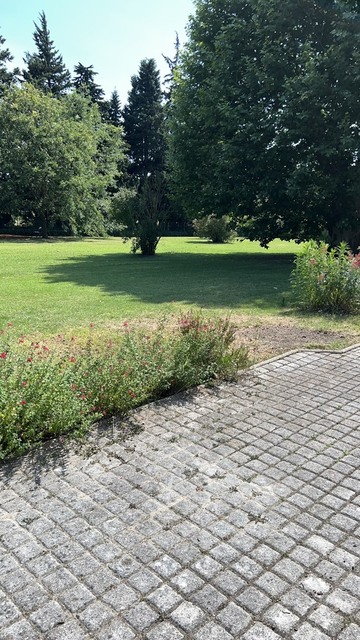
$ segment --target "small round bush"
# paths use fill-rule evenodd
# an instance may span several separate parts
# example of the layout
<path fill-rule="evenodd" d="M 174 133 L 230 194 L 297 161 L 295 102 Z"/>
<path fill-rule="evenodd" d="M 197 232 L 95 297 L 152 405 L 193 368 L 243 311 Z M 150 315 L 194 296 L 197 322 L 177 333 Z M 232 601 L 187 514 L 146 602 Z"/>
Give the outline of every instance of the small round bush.
<path fill-rule="evenodd" d="M 193 224 L 195 232 L 198 237 L 206 238 L 215 243 L 223 243 L 231 241 L 236 237 L 236 233 L 232 230 L 230 225 L 231 221 L 230 217 L 225 215 L 219 218 L 212 214 L 195 220 L 194 219 Z"/>

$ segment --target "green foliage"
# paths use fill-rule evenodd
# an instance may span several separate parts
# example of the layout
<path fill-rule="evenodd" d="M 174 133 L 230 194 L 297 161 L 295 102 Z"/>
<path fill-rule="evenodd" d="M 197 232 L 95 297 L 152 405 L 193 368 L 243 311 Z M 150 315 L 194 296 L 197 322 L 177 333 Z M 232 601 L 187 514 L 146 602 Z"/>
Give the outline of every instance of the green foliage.
<path fill-rule="evenodd" d="M 117 90 L 114 90 L 111 94 L 110 99 L 108 105 L 107 117 L 107 121 L 114 126 L 120 127 L 122 120 L 122 116 L 120 99 Z"/>
<path fill-rule="evenodd" d="M 323 311 L 333 313 L 356 313 L 360 311 L 360 254 L 353 255 L 346 244 L 342 243 L 336 248 L 329 249 L 325 243 L 319 244 L 311 240 L 295 260 L 295 268 L 292 275 L 292 284 L 295 298 L 299 306 L 309 311 Z"/>
<path fill-rule="evenodd" d="M 50 33 L 47 24 L 45 13 L 42 11 L 39 16 L 40 24 L 34 23 L 35 29 L 33 36 L 37 51 L 33 54 L 27 53 L 23 61 L 27 64 L 27 70 L 23 70 L 23 76 L 26 81 L 30 82 L 37 88 L 58 97 L 64 94 L 71 85 L 71 77 L 63 62 L 61 54 L 55 49 L 53 41 L 50 38 Z"/>
<path fill-rule="evenodd" d="M 8 49 L 3 47 L 6 40 L 0 34 L 0 97 L 6 88 L 10 86 L 15 79 L 17 74 L 19 74 L 19 69 L 15 69 L 13 72 L 7 70 L 7 64 L 13 60 L 13 57 Z"/>
<path fill-rule="evenodd" d="M 112 214 L 115 220 L 124 225 L 124 237 L 132 239 L 132 252 L 136 253 L 139 249 L 144 256 L 153 256 L 155 252 L 163 231 L 167 210 L 166 188 L 165 181 L 161 173 L 156 173 L 155 175 L 147 177 L 139 186 L 137 190 L 134 188 L 121 188 L 118 193 L 114 196 L 112 204 Z"/>
<path fill-rule="evenodd" d="M 72 233 L 99 234 L 104 230 L 103 216 L 109 198 L 107 190 L 112 183 L 118 170 L 118 162 L 124 155 L 120 129 L 101 123 L 97 107 L 89 105 L 88 100 L 76 93 L 65 96 L 60 100 L 54 100 L 51 95 L 42 93 L 29 84 L 20 88 L 13 88 L 7 91 L 0 103 L 0 208 L 4 213 L 40 227 L 45 238 L 56 223 Z"/>
<path fill-rule="evenodd" d="M 102 102 L 104 97 L 104 91 L 95 81 L 95 76 L 98 75 L 94 70 L 93 65 L 85 66 L 79 62 L 74 68 L 75 75 L 72 83 L 76 90 L 90 99 L 92 103 L 97 104 Z"/>
<path fill-rule="evenodd" d="M 350 2 L 299 0 L 196 0 L 194 15 L 189 24 L 189 37 L 176 72 L 172 96 L 170 144 L 174 186 L 177 197 L 192 218 L 198 211 L 211 210 L 219 216 L 231 212 L 244 224 L 250 238 L 259 240 L 265 245 L 274 237 L 305 239 L 327 236 L 332 245 L 346 239 L 355 250 L 360 241 L 359 194 L 359 155 L 360 131 L 359 124 L 360 58 L 359 41 L 360 33 L 359 4 Z"/>
<path fill-rule="evenodd" d="M 9 335 L 9 328 L 3 330 L 0 345 L 0 459 L 20 454 L 46 439 L 68 433 L 76 435 L 84 434 L 94 421 L 106 415 L 127 413 L 131 408 L 154 399 L 212 380 L 232 377 L 248 363 L 246 349 L 233 347 L 234 331 L 227 320 L 205 321 L 203 317 L 190 314 L 181 318 L 176 329 L 167 328 L 165 319 L 150 336 L 141 331 L 132 331 L 125 322 L 122 334 L 101 343 L 91 333 L 85 343 L 78 344 L 75 336 L 67 343 L 61 335 L 55 344 L 49 345 L 45 341 L 31 342 L 24 336 L 17 341 Z"/>
<path fill-rule="evenodd" d="M 218 218 L 213 214 L 194 220 L 193 225 L 196 235 L 199 237 L 207 238 L 215 243 L 223 243 L 231 241 L 235 239 L 236 233 L 232 230 L 230 225 L 231 221 L 230 217 L 225 215 Z"/>
<path fill-rule="evenodd" d="M 125 139 L 128 146 L 128 154 L 130 162 L 129 172 L 135 179 L 134 185 L 139 180 L 143 180 L 157 172 L 164 170 L 165 164 L 164 112 L 160 82 L 160 76 L 154 59 L 141 60 L 138 75 L 134 75 L 131 79 L 131 88 L 128 98 L 128 102 L 125 106 L 123 114 Z"/>

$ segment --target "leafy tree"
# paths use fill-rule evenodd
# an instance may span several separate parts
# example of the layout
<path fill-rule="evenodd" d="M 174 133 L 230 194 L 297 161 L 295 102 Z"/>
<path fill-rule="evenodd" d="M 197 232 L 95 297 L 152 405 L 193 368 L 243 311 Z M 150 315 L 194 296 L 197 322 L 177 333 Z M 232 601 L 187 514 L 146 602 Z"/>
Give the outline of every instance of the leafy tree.
<path fill-rule="evenodd" d="M 13 57 L 10 52 L 8 48 L 3 47 L 6 41 L 0 34 L 0 96 L 2 95 L 4 90 L 12 83 L 19 71 L 17 68 L 10 72 L 7 68 L 7 64 L 13 60 Z"/>
<path fill-rule="evenodd" d="M 355 247 L 360 241 L 360 182 L 359 177 L 360 110 L 358 97 L 360 88 L 360 8 L 358 2 L 333 0 L 195 0 L 196 12 L 189 23 L 189 40 L 181 59 L 173 92 L 171 154 L 176 190 L 186 209 L 192 216 L 213 211 L 220 216 L 231 212 L 242 223 L 242 234 L 266 244 L 275 237 L 303 239 L 325 235 L 334 244 L 345 238 Z"/>
<path fill-rule="evenodd" d="M 50 38 L 50 33 L 47 24 L 45 13 L 41 12 L 39 16 L 40 24 L 34 23 L 35 29 L 33 36 L 37 50 L 34 54 L 26 53 L 24 60 L 28 69 L 23 71 L 23 76 L 26 81 L 30 82 L 37 88 L 45 92 L 49 92 L 55 96 L 63 95 L 71 85 L 71 77 L 69 72 L 65 66 L 61 55 Z"/>
<path fill-rule="evenodd" d="M 108 188 L 115 176 L 119 159 L 123 154 L 123 143 L 119 129 L 101 123 L 98 108 L 89 105 L 88 100 L 75 92 L 58 100 L 26 84 L 21 88 L 13 88 L 7 91 L 0 103 L 0 210 L 6 214 L 40 227 L 45 238 L 57 224 L 73 233 L 92 234 L 101 232 L 104 228 L 104 213 L 108 204 Z"/>
<path fill-rule="evenodd" d="M 156 249 L 165 227 L 168 206 L 166 193 L 165 176 L 159 172 L 145 178 L 140 189 L 125 187 L 121 188 L 112 200 L 112 217 L 124 227 L 123 236 L 132 239 L 132 252 L 136 253 L 139 249 L 143 256 L 155 256 Z"/>
<path fill-rule="evenodd" d="M 164 113 L 160 83 L 160 75 L 154 59 L 141 61 L 138 75 L 131 77 L 131 88 L 128 98 L 128 102 L 125 106 L 123 114 L 125 139 L 129 148 L 128 154 L 130 163 L 129 172 L 135 179 L 135 183 L 142 182 L 150 175 L 164 170 L 165 162 Z"/>

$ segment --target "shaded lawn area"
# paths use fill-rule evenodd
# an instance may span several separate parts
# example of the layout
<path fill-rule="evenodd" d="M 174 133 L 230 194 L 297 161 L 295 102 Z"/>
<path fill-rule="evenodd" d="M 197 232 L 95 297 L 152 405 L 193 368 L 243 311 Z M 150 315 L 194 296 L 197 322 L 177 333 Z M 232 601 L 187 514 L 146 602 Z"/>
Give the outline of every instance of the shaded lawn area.
<path fill-rule="evenodd" d="M 0 268 L 2 287 L 1 324 L 11 322 L 22 332 L 36 331 L 51 333 L 84 326 L 93 321 L 99 323 L 118 323 L 130 318 L 142 316 L 156 316 L 170 312 L 178 312 L 190 306 L 202 308 L 213 313 L 277 314 L 283 311 L 289 289 L 289 278 L 295 253 L 300 248 L 294 243 L 275 241 L 269 250 L 262 249 L 258 244 L 247 241 L 223 245 L 216 245 L 193 238 L 165 238 L 160 241 L 158 253 L 153 259 L 129 254 L 129 244 L 124 244 L 121 239 L 89 240 L 74 243 L 57 241 L 0 242 Z"/>

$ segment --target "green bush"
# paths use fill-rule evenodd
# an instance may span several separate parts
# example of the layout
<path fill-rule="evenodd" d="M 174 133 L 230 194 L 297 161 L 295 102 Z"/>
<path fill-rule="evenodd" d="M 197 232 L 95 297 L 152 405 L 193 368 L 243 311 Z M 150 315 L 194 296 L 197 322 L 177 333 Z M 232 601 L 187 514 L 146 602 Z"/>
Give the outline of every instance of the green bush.
<path fill-rule="evenodd" d="M 202 218 L 196 219 L 193 222 L 194 231 L 198 237 L 206 238 L 215 243 L 223 243 L 235 240 L 236 234 L 230 227 L 231 220 L 229 216 L 216 217 L 214 214 L 210 215 Z"/>
<path fill-rule="evenodd" d="M 321 311 L 333 313 L 357 313 L 360 309 L 360 254 L 355 255 L 351 253 L 347 245 L 343 242 L 336 248 L 329 249 L 328 245 L 311 241 L 297 257 L 295 261 L 295 268 L 292 274 L 292 286 L 296 302 L 301 308 L 311 311 Z"/>
<path fill-rule="evenodd" d="M 24 336 L 17 340 L 11 336 L 11 326 L 2 332 L 0 346 L 0 459 L 20 454 L 44 440 L 63 434 L 83 435 L 95 421 L 106 415 L 125 414 L 132 408 L 181 390 L 216 379 L 229 379 L 248 363 L 246 349 L 233 347 L 234 331 L 228 320 L 208 321 L 197 315 L 191 314 L 181 317 L 175 329 L 168 328 L 164 320 L 151 335 L 139 330 L 131 330 L 126 323 L 118 335 L 106 341 L 97 339 L 92 329 L 86 342 L 78 344 L 79 340 L 73 337 L 69 342 L 60 336 L 51 345 L 43 341 L 33 343 Z"/>

